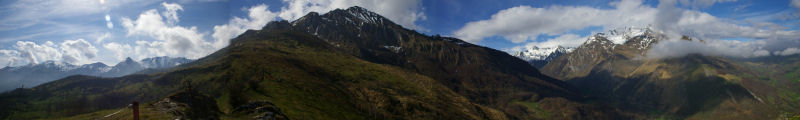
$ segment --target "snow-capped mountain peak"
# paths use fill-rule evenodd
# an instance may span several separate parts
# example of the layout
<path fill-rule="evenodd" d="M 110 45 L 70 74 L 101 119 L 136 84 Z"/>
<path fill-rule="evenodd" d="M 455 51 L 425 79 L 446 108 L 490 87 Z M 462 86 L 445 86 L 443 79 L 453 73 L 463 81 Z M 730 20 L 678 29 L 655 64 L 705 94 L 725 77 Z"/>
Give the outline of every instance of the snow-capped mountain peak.
<path fill-rule="evenodd" d="M 43 67 L 43 69 L 55 69 L 61 71 L 66 71 L 74 69 L 76 69 L 78 66 L 70 64 L 71 63 L 53 61 L 47 61 L 37 64 L 33 64 L 29 66 L 32 66 Z"/>
<path fill-rule="evenodd" d="M 549 57 L 554 54 L 565 53 L 571 52 L 575 48 L 566 48 L 561 46 L 549 47 L 545 47 L 531 46 L 519 51 L 515 51 L 513 55 L 519 57 L 524 60 L 545 60 Z"/>
<path fill-rule="evenodd" d="M 358 6 L 354 6 L 347 9 L 348 13 L 349 13 L 357 18 L 361 19 L 364 22 L 375 24 L 382 23 L 385 21 L 383 17 L 380 15 L 376 13 L 370 11 L 364 8 Z"/>
<path fill-rule="evenodd" d="M 590 42 L 593 42 L 598 41 L 596 37 L 601 37 L 605 38 L 613 43 L 613 44 L 620 45 L 625 43 L 631 38 L 639 36 L 642 36 L 648 33 L 652 32 L 652 30 L 650 26 L 643 27 L 631 26 L 630 27 L 618 28 L 616 28 L 612 29 L 605 33 L 598 33 L 590 38 Z"/>
<path fill-rule="evenodd" d="M 568 53 L 573 51 L 575 49 L 574 47 L 552 46 L 547 47 L 533 46 L 528 46 L 518 51 L 510 51 L 508 52 L 512 54 L 511 55 L 519 58 L 529 62 L 531 64 L 538 68 L 540 68 L 550 61 L 560 56 Z"/>
<path fill-rule="evenodd" d="M 633 46 L 641 50 L 649 48 L 655 40 L 655 38 L 651 36 L 653 31 L 651 27 L 649 26 L 644 27 L 630 26 L 631 27 L 615 28 L 602 33 L 597 33 L 587 38 L 586 42 L 580 46 L 576 47 L 550 46 L 551 47 L 533 46 L 528 46 L 517 51 L 509 51 L 510 54 L 527 61 L 537 67 L 542 66 L 550 61 L 555 59 L 565 54 L 570 53 L 578 47 L 590 48 L 594 50 L 601 50 L 610 51 L 619 46 L 624 45 L 630 47 Z M 628 46 L 624 44 L 631 42 Z"/>

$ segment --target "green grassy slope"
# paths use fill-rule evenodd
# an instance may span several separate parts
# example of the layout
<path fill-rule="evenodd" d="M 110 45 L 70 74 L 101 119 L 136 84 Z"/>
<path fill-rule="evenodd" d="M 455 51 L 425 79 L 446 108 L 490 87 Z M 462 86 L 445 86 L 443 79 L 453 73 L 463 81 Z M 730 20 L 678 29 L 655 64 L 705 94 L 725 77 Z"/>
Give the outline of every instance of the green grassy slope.
<path fill-rule="evenodd" d="M 313 12 L 291 23 L 284 21 L 269 22 L 262 30 L 249 30 L 232 41 L 229 46 L 201 59 L 162 72 L 113 78 L 98 78 L 86 76 L 77 76 L 64 79 L 31 89 L 23 89 L 0 95 L 0 107 L 10 109 L 0 111 L 0 118 L 25 119 L 50 117 L 55 118 L 71 116 L 75 119 L 91 119 L 115 109 L 119 109 L 131 101 L 142 101 L 149 117 L 245 119 L 260 117 L 302 119 L 536 119 L 621 119 L 634 116 L 599 103 L 586 100 L 582 94 L 564 82 L 545 76 L 524 61 L 497 50 L 467 43 L 455 38 L 424 35 L 405 28 L 363 8 L 353 7 L 346 10 L 338 9 L 322 15 Z M 377 22 L 365 21 L 357 15 L 366 15 L 381 21 Z M 59 107 L 52 104 L 64 104 Z"/>
<path fill-rule="evenodd" d="M 230 113 L 234 108 L 253 101 L 268 101 L 275 104 L 284 114 L 293 119 L 353 119 L 396 118 L 407 119 L 418 118 L 441 119 L 500 119 L 506 116 L 496 110 L 472 103 L 466 99 L 427 77 L 390 66 L 367 62 L 354 57 L 337 52 L 324 42 L 306 34 L 283 31 L 274 31 L 269 33 L 252 35 L 208 57 L 201 59 L 199 63 L 170 72 L 147 75 L 137 75 L 118 78 L 100 78 L 84 76 L 76 76 L 70 77 L 30 89 L 18 90 L 0 95 L 3 108 L 3 119 L 27 119 L 51 117 L 66 117 L 94 111 L 119 108 L 134 100 L 143 101 L 146 107 L 162 97 L 191 85 L 195 90 L 214 98 L 220 111 L 224 113 L 224 118 L 250 118 L 251 116 Z M 85 114 L 75 118 L 92 118 L 108 111 L 101 111 L 97 113 Z"/>

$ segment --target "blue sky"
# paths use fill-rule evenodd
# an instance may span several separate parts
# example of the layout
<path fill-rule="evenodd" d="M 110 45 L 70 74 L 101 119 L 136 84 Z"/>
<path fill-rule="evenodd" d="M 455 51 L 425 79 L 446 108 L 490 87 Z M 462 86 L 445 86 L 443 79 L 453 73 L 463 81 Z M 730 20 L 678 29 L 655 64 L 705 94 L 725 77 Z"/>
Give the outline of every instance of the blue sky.
<path fill-rule="evenodd" d="M 330 10 L 358 5 L 379 13 L 404 26 L 430 35 L 437 34 L 461 38 L 467 41 L 497 49 L 511 51 L 533 46 L 554 45 L 575 46 L 592 34 L 619 27 L 652 25 L 667 33 L 693 33 L 694 37 L 716 41 L 704 46 L 714 49 L 698 51 L 712 55 L 747 57 L 800 54 L 796 47 L 800 42 L 797 32 L 800 15 L 800 1 L 780 0 L 601 0 L 594 1 L 576 0 L 507 0 L 503 1 L 471 0 L 320 0 L 313 1 L 281 0 L 180 0 L 174 1 L 126 0 L 8 0 L 0 2 L 0 22 L 0 66 L 15 66 L 52 60 L 76 64 L 102 62 L 112 65 L 128 57 L 139 59 L 160 56 L 199 58 L 225 46 L 228 39 L 248 29 L 259 29 L 268 21 L 285 19 L 293 20 L 311 11 L 324 13 Z M 748 53 L 745 55 L 732 55 L 726 52 L 712 52 L 743 49 L 733 53 Z"/>

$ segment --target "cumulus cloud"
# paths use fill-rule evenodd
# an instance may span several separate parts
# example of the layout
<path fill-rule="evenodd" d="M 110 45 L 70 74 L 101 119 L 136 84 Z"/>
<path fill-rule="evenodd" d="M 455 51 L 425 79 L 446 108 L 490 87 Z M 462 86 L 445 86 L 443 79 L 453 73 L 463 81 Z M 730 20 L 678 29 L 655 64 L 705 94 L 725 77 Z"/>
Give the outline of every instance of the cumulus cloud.
<path fill-rule="evenodd" d="M 97 56 L 97 54 L 98 50 L 91 44 L 83 39 L 78 39 L 76 40 L 66 40 L 60 44 L 60 48 L 62 56 L 62 60 L 63 62 L 72 63 L 83 64 L 91 62 L 89 60 Z"/>
<path fill-rule="evenodd" d="M 76 40 L 66 40 L 59 44 L 56 44 L 50 41 L 39 44 L 27 41 L 17 41 L 15 45 L 12 46 L 13 49 L 0 50 L 0 64 L 8 66 L 15 66 L 29 64 L 36 64 L 47 61 L 53 61 L 64 62 L 74 64 L 83 64 L 90 63 L 97 55 L 98 50 L 91 44 L 83 39 L 78 39 Z"/>
<path fill-rule="evenodd" d="M 415 24 L 416 21 L 423 20 L 427 18 L 421 10 L 421 0 L 284 0 L 285 6 L 287 7 L 282 7 L 279 15 L 282 19 L 293 20 L 300 18 L 310 12 L 324 13 L 339 8 L 347 8 L 353 6 L 360 6 L 382 15 L 395 22 L 407 28 L 422 30 L 426 30 L 423 28 Z"/>
<path fill-rule="evenodd" d="M 641 1 L 633 0 L 626 0 L 619 2 L 613 3 L 616 9 L 602 9 L 580 6 L 552 6 L 544 8 L 536 8 L 528 6 L 519 6 L 503 10 L 491 16 L 491 19 L 470 22 L 460 29 L 454 32 L 454 36 L 461 38 L 469 42 L 476 43 L 487 37 L 496 36 L 500 36 L 514 43 L 521 43 L 535 38 L 539 35 L 545 34 L 550 35 L 558 35 L 571 30 L 575 30 L 584 29 L 591 26 L 602 26 L 606 28 L 618 27 L 622 27 L 626 25 L 646 25 L 654 20 L 653 16 L 657 11 L 646 6 L 641 6 Z"/>
<path fill-rule="evenodd" d="M 178 12 L 183 10 L 183 7 L 178 4 L 164 2 L 161 4 L 164 10 L 160 12 L 155 9 L 148 10 L 140 14 L 137 19 L 132 19 L 125 17 L 121 17 L 121 24 L 126 30 L 128 36 L 144 36 L 155 39 L 155 41 L 147 40 L 136 40 L 134 45 L 115 43 L 109 43 L 102 46 L 107 49 L 118 49 L 113 51 L 117 55 L 117 59 L 124 59 L 127 57 L 131 57 L 140 59 L 149 57 L 160 56 L 170 56 L 177 57 L 198 58 L 209 54 L 228 45 L 230 40 L 240 34 L 249 29 L 259 29 L 271 21 L 276 19 L 279 13 L 269 11 L 267 5 L 262 4 L 242 9 L 247 11 L 248 16 L 246 18 L 234 17 L 226 24 L 213 26 L 212 40 L 205 40 L 206 34 L 198 32 L 197 28 L 193 26 L 192 27 L 178 26 L 177 23 L 180 22 L 180 16 Z"/>
<path fill-rule="evenodd" d="M 568 47 L 577 47 L 581 45 L 586 39 L 588 37 L 584 36 L 580 36 L 575 34 L 566 34 L 558 37 L 541 42 L 532 42 L 527 44 L 531 45 L 549 47 L 559 46 Z"/>
<path fill-rule="evenodd" d="M 131 57 L 127 55 L 136 55 L 135 50 L 130 45 L 126 44 L 122 44 L 114 42 L 112 42 L 104 45 L 103 46 L 104 48 L 113 52 L 115 56 L 116 59 L 121 61 L 126 59 L 127 57 Z"/>
<path fill-rule="evenodd" d="M 778 55 L 785 56 L 792 55 L 800 53 L 800 49 L 799 49 L 795 47 L 791 47 L 793 48 L 788 48 L 782 51 L 777 51 L 773 54 Z"/>
<path fill-rule="evenodd" d="M 790 6 L 800 9 L 800 0 L 792 0 L 790 4 L 792 5 Z"/>
<path fill-rule="evenodd" d="M 164 15 L 161 14 L 155 9 L 148 10 L 140 14 L 137 19 L 133 20 L 126 17 L 121 18 L 122 23 L 121 24 L 126 30 L 128 36 L 132 36 L 137 35 L 149 37 L 155 39 L 155 41 L 136 41 L 137 45 L 142 45 L 142 50 L 149 51 L 141 53 L 147 53 L 154 56 L 170 56 L 177 57 L 198 58 L 206 55 L 216 50 L 212 47 L 211 43 L 204 39 L 205 34 L 198 32 L 196 26 L 189 27 L 177 26 L 175 23 L 179 21 L 176 11 L 182 9 L 181 5 L 175 4 L 164 3 L 161 5 L 167 9 Z"/>
<path fill-rule="evenodd" d="M 20 53 L 18 51 L 14 50 L 0 50 L 0 64 L 6 66 L 17 66 L 21 65 L 26 64 L 25 60 L 19 57 L 20 55 Z"/>
<path fill-rule="evenodd" d="M 245 18 L 233 17 L 227 24 L 214 26 L 214 32 L 212 36 L 216 41 L 212 44 L 216 48 L 220 48 L 224 47 L 228 45 L 230 40 L 231 39 L 244 32 L 249 29 L 260 29 L 270 21 L 274 20 L 277 17 L 278 13 L 274 13 L 268 10 L 268 6 L 263 4 L 251 7 L 247 8 L 248 16 L 249 17 Z"/>
<path fill-rule="evenodd" d="M 37 44 L 33 42 L 25 41 L 18 41 L 14 47 L 20 54 L 19 58 L 20 57 L 30 63 L 34 63 L 34 64 L 50 60 L 57 60 L 61 58 L 61 55 L 59 51 L 56 47 L 57 47 L 53 42 L 49 41 L 48 41 L 41 45 Z"/>
<path fill-rule="evenodd" d="M 183 7 L 180 5 L 176 3 L 173 3 L 171 4 L 163 1 L 161 5 L 166 9 L 162 13 L 164 17 L 167 21 L 167 23 L 173 25 L 179 21 L 178 12 L 179 11 L 183 11 Z"/>
<path fill-rule="evenodd" d="M 668 36 L 670 42 L 663 42 L 663 45 L 657 45 L 654 54 L 660 54 L 655 56 L 667 56 L 684 55 L 692 53 L 744 57 L 755 57 L 769 55 L 770 51 L 781 50 L 787 47 L 800 45 L 800 32 L 793 30 L 787 30 L 782 26 L 766 22 L 752 22 L 748 26 L 739 21 L 716 17 L 704 12 L 676 7 L 682 4 L 702 3 L 699 7 L 707 7 L 714 3 L 729 2 L 731 0 L 711 0 L 707 1 L 699 0 L 692 1 L 688 0 L 660 0 L 658 5 L 654 8 L 648 5 L 643 5 L 640 0 L 621 0 L 623 1 L 609 3 L 614 7 L 610 9 L 604 9 L 580 6 L 553 6 L 538 8 L 527 6 L 520 6 L 502 10 L 493 15 L 489 19 L 470 22 L 463 27 L 453 32 L 453 35 L 469 42 L 475 43 L 492 36 L 500 36 L 514 43 L 524 43 L 536 38 L 540 35 L 561 35 L 571 31 L 584 29 L 594 26 L 610 29 L 628 26 L 640 26 L 652 24 L 657 32 L 663 33 Z M 687 35 L 705 40 L 707 44 L 693 44 L 678 40 L 683 35 Z M 756 40 L 747 42 L 727 40 L 729 38 L 747 38 Z M 677 47 L 685 48 L 684 50 L 669 51 L 665 48 L 675 48 Z M 747 55 L 737 55 L 725 50 L 734 50 Z M 685 50 L 705 50 L 702 52 Z M 686 48 L 684 47 L 698 47 L 696 48 Z"/>

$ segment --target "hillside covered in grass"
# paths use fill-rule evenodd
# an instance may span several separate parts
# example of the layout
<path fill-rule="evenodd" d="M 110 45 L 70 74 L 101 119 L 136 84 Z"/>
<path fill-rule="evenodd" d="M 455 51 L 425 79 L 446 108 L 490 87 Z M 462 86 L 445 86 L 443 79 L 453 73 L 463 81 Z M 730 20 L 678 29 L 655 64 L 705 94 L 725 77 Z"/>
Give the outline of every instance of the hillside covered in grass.
<path fill-rule="evenodd" d="M 463 42 L 459 39 L 424 35 L 401 27 L 376 14 L 359 7 L 354 7 L 346 10 L 338 9 L 323 15 L 312 13 L 291 23 L 284 21 L 271 22 L 261 30 L 249 30 L 231 41 L 229 46 L 198 60 L 161 72 L 157 72 L 113 78 L 104 78 L 88 76 L 72 76 L 29 89 L 20 89 L 0 94 L 0 107 L 7 108 L 0 111 L 0 119 L 53 119 L 57 118 L 86 119 L 100 118 L 119 110 L 126 111 L 124 107 L 133 101 L 140 101 L 142 118 L 235 119 L 270 118 L 281 119 L 613 119 L 633 117 L 625 112 L 606 106 L 602 103 L 594 103 L 572 87 L 563 82 L 543 75 L 525 62 L 500 51 Z M 130 116 L 130 112 L 121 112 L 112 118 Z M 359 22 L 359 24 L 339 24 L 343 22 Z M 366 15 L 375 19 L 361 19 Z"/>

